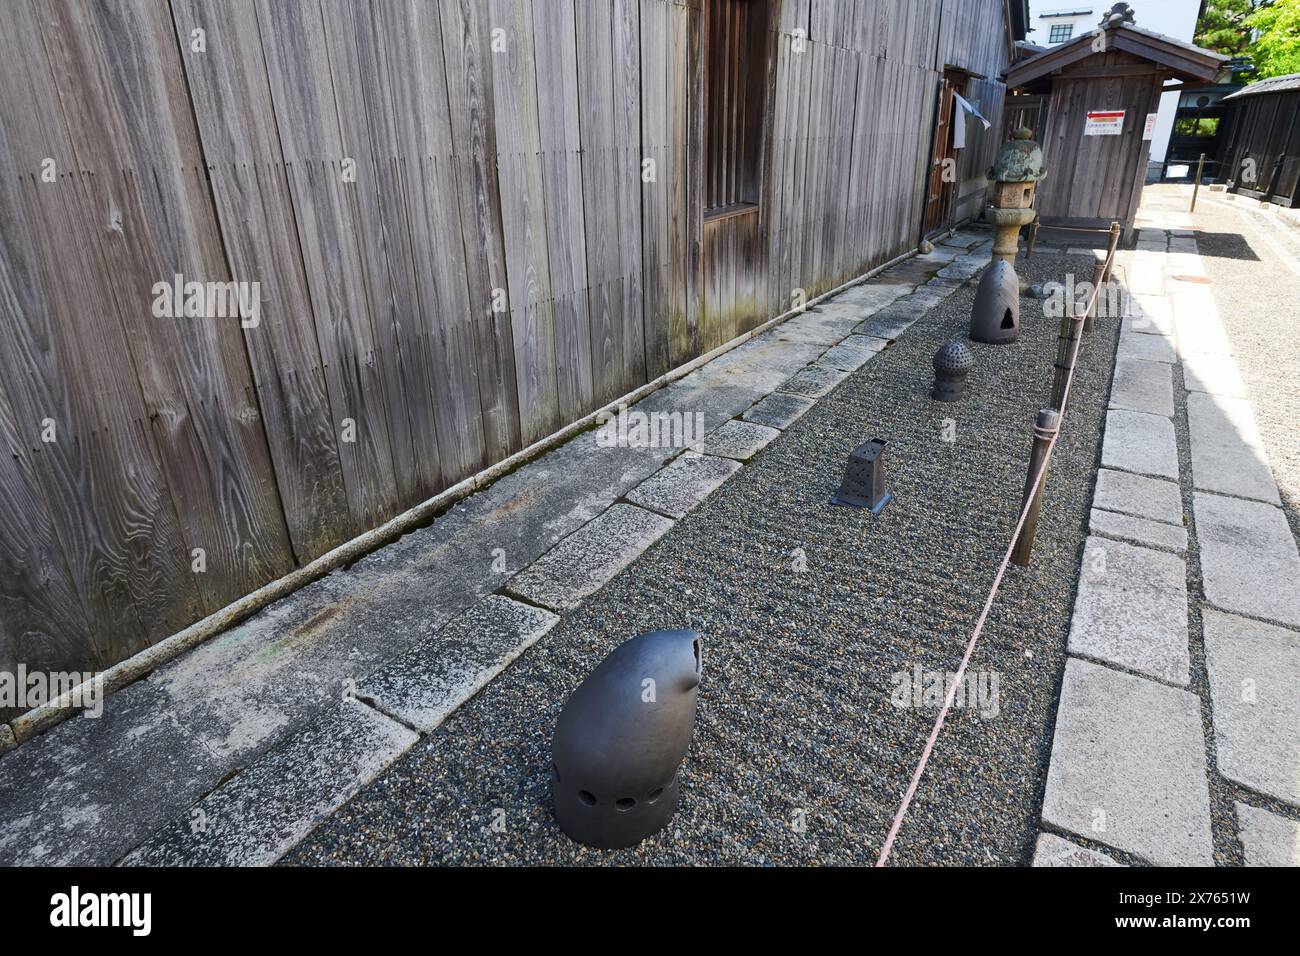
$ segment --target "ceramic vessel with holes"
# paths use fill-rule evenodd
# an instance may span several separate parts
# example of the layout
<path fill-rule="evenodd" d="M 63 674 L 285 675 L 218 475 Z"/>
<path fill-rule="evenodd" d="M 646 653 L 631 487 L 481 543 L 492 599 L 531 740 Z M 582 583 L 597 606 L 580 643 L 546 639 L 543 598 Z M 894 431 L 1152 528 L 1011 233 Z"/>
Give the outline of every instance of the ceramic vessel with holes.
<path fill-rule="evenodd" d="M 1017 340 L 1020 329 L 1019 280 L 1013 268 L 1006 262 L 994 261 L 986 269 L 980 281 L 972 311 L 969 337 L 974 341 L 991 344 L 1008 344 Z"/>
<path fill-rule="evenodd" d="M 552 750 L 552 794 L 557 822 L 568 836 L 587 845 L 610 849 L 631 846 L 665 826 L 677 807 L 680 795 L 677 771 L 690 745 L 702 668 L 700 634 L 690 631 L 653 631 L 626 642 L 613 651 L 570 696 L 558 718 Z"/>
<path fill-rule="evenodd" d="M 950 402 L 959 400 L 963 393 L 967 376 L 974 365 L 974 356 L 970 349 L 964 342 L 952 340 L 940 347 L 933 359 L 935 375 L 932 397 L 939 402 Z"/>

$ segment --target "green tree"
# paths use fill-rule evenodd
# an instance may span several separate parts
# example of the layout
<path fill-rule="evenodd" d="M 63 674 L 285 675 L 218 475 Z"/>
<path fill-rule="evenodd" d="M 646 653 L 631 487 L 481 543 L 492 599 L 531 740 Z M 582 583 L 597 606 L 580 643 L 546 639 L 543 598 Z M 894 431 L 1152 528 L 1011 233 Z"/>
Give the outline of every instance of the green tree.
<path fill-rule="evenodd" d="M 1198 21 L 1194 41 L 1198 46 L 1230 56 L 1240 56 L 1248 52 L 1251 39 L 1247 21 L 1255 11 L 1256 3 L 1252 0 L 1208 0 Z"/>
<path fill-rule="evenodd" d="M 1300 72 L 1300 0 L 1275 0 L 1260 5 L 1244 22 L 1248 28 L 1257 31 L 1255 42 L 1250 47 L 1249 51 L 1256 68 L 1254 79 L 1260 79 Z"/>

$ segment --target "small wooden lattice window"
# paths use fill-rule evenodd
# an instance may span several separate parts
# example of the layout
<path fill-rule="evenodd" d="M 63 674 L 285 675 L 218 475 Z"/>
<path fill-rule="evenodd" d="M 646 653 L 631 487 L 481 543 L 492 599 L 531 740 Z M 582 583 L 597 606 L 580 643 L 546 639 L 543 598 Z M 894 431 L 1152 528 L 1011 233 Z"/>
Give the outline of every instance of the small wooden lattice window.
<path fill-rule="evenodd" d="M 756 206 L 759 195 L 762 127 L 767 80 L 767 37 L 769 13 L 769 0 L 707 0 L 706 9 L 705 52 L 705 114 L 706 134 L 704 200 L 706 216 L 722 215 Z"/>

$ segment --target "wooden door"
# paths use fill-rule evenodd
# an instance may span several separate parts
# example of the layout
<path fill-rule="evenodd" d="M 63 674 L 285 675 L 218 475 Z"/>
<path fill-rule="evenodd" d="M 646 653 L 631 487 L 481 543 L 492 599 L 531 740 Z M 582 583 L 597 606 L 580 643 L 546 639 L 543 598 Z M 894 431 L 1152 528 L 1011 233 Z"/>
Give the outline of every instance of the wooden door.
<path fill-rule="evenodd" d="M 956 102 L 953 94 L 964 91 L 964 76 L 956 71 L 945 71 L 936 117 L 936 123 L 933 138 L 933 151 L 927 191 L 923 228 L 924 236 L 930 236 L 948 227 L 955 174 L 944 175 L 950 170 L 955 170 L 955 152 L 953 148 L 953 133 L 955 121 L 963 121 L 962 117 L 956 114 Z"/>

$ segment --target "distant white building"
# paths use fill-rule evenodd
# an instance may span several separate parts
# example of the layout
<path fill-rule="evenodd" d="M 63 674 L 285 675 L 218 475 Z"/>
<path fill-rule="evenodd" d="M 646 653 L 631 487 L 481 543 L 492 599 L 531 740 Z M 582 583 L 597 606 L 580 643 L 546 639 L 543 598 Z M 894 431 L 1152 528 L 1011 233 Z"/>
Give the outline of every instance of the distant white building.
<path fill-rule="evenodd" d="M 1028 42 L 1043 47 L 1055 46 L 1095 29 L 1114 3 L 1102 0 L 1067 5 L 1060 0 L 1030 0 L 1030 32 L 1027 37 Z M 1129 0 L 1138 27 L 1187 42 L 1192 42 L 1202 0 Z M 1162 95 L 1151 147 L 1150 162 L 1156 165 L 1164 161 L 1173 127 L 1179 94 L 1174 91 Z"/>

